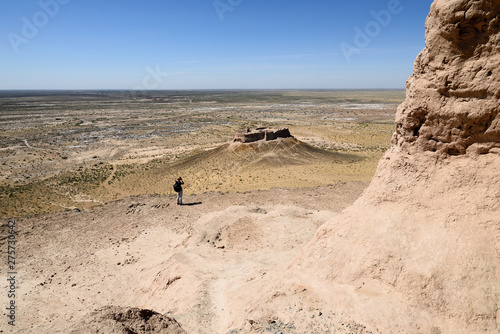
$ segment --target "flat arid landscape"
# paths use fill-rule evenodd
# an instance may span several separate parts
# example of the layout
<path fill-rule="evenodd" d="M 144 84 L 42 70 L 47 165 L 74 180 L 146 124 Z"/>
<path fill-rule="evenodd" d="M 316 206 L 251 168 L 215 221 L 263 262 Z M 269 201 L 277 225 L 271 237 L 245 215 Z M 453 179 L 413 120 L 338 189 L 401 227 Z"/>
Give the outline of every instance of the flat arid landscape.
<path fill-rule="evenodd" d="M 404 99 L 404 91 L 191 91 L 138 93 L 134 92 L 0 92 L 1 119 L 0 158 L 1 198 L 0 214 L 4 216 L 24 216 L 65 209 L 86 208 L 131 195 L 148 194 L 173 194 L 172 182 L 181 174 L 186 181 L 185 193 L 197 194 L 208 191 L 231 193 L 260 189 L 309 187 L 354 181 L 368 182 L 373 175 L 378 161 L 390 144 L 396 108 Z M 327 154 L 304 155 L 300 152 L 292 152 L 283 145 L 268 147 L 271 158 L 259 162 L 260 156 L 222 149 L 238 130 L 263 126 L 288 128 L 296 139 Z"/>

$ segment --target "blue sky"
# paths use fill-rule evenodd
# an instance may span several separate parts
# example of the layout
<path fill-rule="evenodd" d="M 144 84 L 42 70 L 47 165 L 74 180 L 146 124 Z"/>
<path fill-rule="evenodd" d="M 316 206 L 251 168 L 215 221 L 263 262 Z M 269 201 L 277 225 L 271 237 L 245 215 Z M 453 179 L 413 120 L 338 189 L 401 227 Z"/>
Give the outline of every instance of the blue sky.
<path fill-rule="evenodd" d="M 411 75 L 413 62 L 424 45 L 424 24 L 432 0 L 361 0 L 357 1 L 239 0 L 41 0 L 2 0 L 0 7 L 0 89 L 227 89 L 404 88 L 404 82 Z"/>

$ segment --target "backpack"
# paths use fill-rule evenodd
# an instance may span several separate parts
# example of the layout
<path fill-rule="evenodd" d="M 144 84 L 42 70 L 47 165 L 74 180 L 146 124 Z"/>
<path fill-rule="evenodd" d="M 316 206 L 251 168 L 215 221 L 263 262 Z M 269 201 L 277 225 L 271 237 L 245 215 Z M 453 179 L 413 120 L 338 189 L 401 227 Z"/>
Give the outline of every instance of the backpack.
<path fill-rule="evenodd" d="M 181 186 L 179 182 L 176 182 L 173 186 L 174 191 L 176 192 L 180 192 L 181 190 Z"/>

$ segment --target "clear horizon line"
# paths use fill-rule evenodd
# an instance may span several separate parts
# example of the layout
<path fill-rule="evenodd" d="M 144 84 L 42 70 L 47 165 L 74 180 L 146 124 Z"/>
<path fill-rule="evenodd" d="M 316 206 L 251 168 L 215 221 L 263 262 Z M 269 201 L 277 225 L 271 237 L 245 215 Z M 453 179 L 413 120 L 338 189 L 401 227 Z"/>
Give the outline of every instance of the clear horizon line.
<path fill-rule="evenodd" d="M 93 88 L 89 89 L 85 88 L 67 88 L 61 89 L 57 88 L 45 89 L 37 88 L 19 89 L 0 89 L 1 92 L 30 91 L 39 91 L 37 92 L 48 91 L 125 91 L 142 92 L 146 93 L 150 92 L 173 91 L 252 91 L 277 90 L 288 91 L 292 90 L 301 91 L 320 91 L 335 90 L 344 91 L 348 90 L 353 91 L 376 91 L 399 90 L 405 90 L 405 88 L 196 88 L 190 89 L 186 88 L 172 89 L 137 90 L 133 89 L 113 88 L 104 88 L 106 89 Z"/>

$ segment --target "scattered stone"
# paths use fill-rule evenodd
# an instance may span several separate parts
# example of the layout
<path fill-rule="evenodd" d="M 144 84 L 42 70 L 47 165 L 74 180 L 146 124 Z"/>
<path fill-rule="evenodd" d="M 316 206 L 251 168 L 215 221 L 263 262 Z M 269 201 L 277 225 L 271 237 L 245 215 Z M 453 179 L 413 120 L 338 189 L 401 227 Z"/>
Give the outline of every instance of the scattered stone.
<path fill-rule="evenodd" d="M 161 314 L 151 310 L 135 308 L 128 308 L 112 306 L 106 306 L 91 313 L 89 317 L 83 323 L 75 325 L 69 333 L 74 334 L 83 332 L 87 333 L 120 334 L 136 333 L 137 334 L 155 333 L 162 334 L 182 334 L 186 333 L 175 319 Z"/>

